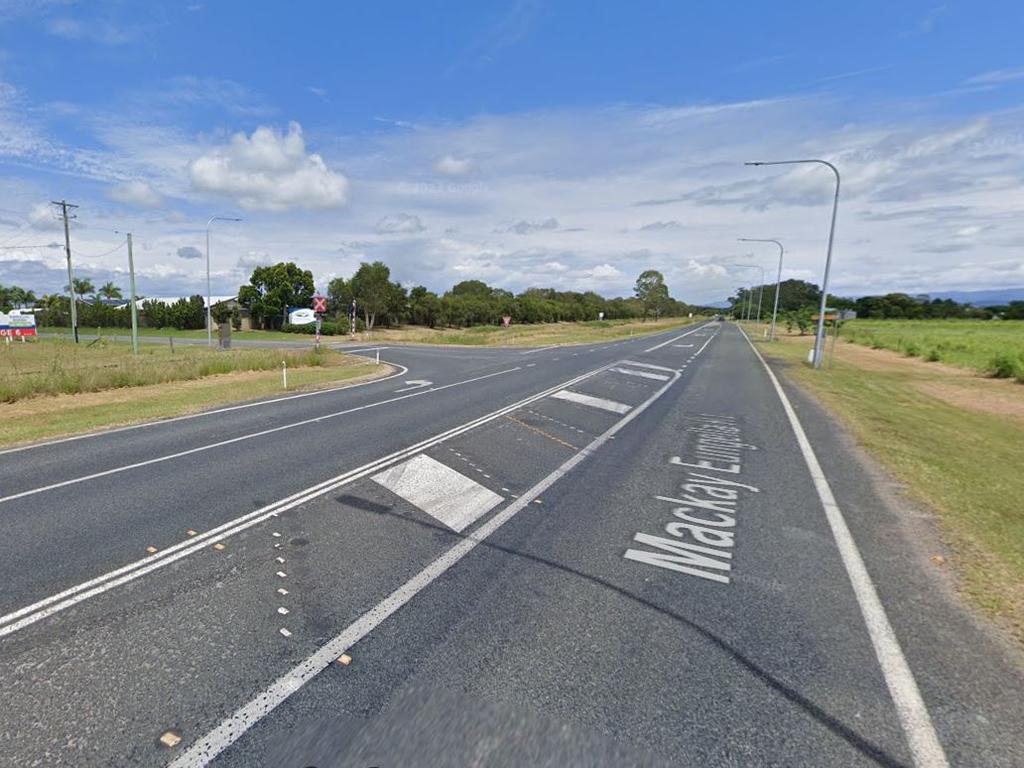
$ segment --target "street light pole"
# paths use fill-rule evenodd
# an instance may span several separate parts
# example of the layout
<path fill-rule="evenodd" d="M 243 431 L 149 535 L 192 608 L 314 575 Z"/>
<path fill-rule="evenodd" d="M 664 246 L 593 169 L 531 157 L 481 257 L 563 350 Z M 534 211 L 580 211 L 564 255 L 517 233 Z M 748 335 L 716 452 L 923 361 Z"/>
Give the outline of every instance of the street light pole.
<path fill-rule="evenodd" d="M 215 216 L 211 216 L 208 221 L 206 227 L 206 302 L 206 321 L 208 336 L 208 346 L 213 347 L 212 334 L 211 278 L 210 265 L 210 232 L 211 226 L 214 221 L 231 221 L 238 222 L 243 220 L 240 218 Z"/>
<path fill-rule="evenodd" d="M 777 318 L 781 280 L 781 274 L 783 261 L 784 249 L 782 244 L 779 240 L 771 239 L 739 238 L 739 241 L 748 242 L 768 242 L 773 243 L 779 247 L 779 256 L 776 287 L 775 292 L 773 312 L 769 335 L 769 341 L 774 341 Z"/>
<path fill-rule="evenodd" d="M 761 298 L 763 294 L 763 288 L 765 277 L 765 273 L 764 268 L 759 265 L 753 264 L 732 264 L 728 266 L 739 268 L 758 268 L 761 272 L 761 285 L 759 295 L 757 314 L 759 322 L 760 321 L 761 311 Z M 751 288 L 748 297 L 748 309 L 752 309 L 752 296 L 753 292 Z M 751 316 L 748 311 L 748 321 Z"/>
<path fill-rule="evenodd" d="M 837 168 L 830 162 L 819 159 L 802 159 L 800 160 L 747 162 L 745 165 L 757 166 L 799 164 L 816 164 L 825 165 L 833 171 L 836 180 L 832 213 L 827 248 L 826 262 L 824 271 L 819 314 L 815 344 L 813 366 L 820 370 L 822 363 L 824 344 L 825 312 L 826 313 L 828 285 L 840 189 L 840 174 Z"/>

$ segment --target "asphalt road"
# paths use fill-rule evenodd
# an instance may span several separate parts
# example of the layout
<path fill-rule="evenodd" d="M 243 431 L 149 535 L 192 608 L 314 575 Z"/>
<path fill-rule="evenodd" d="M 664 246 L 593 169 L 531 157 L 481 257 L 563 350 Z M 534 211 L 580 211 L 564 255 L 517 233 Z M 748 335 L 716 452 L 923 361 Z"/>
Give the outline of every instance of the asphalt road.
<path fill-rule="evenodd" d="M 443 765 L 923 765 L 1018 766 L 1024 764 L 1024 674 L 1018 653 L 964 607 L 928 559 L 920 531 L 827 415 L 779 377 L 786 402 L 747 340 L 733 326 L 716 323 L 617 343 L 532 350 L 395 347 L 380 350 L 397 374 L 372 383 L 0 453 L 0 584 L 0 765 L 432 766 Z"/>

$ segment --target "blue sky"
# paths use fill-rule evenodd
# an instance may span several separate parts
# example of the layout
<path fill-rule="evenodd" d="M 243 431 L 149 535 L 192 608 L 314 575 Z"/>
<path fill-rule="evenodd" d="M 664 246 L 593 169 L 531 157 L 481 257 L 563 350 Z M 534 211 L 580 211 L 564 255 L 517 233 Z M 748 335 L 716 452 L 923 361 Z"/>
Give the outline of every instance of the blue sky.
<path fill-rule="evenodd" d="M 777 237 L 787 242 L 787 276 L 818 280 L 826 235 L 830 180 L 820 168 L 748 169 L 742 161 L 811 155 L 833 160 L 845 173 L 833 278 L 839 292 L 919 291 L 1024 286 L 1024 108 L 1024 7 L 1017 3 L 688 3 L 448 2 L 428 3 L 0 2 L 0 281 L 53 291 L 63 285 L 61 251 L 50 246 L 60 235 L 46 202 L 64 197 L 81 205 L 73 236 L 78 273 L 125 283 L 118 231 L 134 231 L 141 289 L 153 296 L 200 290 L 205 221 L 212 214 L 243 216 L 242 224 L 215 224 L 213 267 L 216 293 L 232 294 L 254 265 L 288 258 L 312 269 L 320 285 L 366 260 L 384 259 L 401 282 L 439 289 L 474 276 L 516 290 L 536 284 L 627 294 L 638 272 L 650 266 L 664 270 L 674 295 L 697 302 L 721 299 L 745 279 L 725 265 L 743 260 L 769 267 L 772 254 L 736 242 L 736 237 Z"/>

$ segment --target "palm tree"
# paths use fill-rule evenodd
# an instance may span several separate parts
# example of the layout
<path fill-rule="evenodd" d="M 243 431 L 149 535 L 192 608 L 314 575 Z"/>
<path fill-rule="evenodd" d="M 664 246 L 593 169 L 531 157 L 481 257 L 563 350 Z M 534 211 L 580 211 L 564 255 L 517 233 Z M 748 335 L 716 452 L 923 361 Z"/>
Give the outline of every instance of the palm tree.
<path fill-rule="evenodd" d="M 74 289 L 74 293 L 79 300 L 84 296 L 90 294 L 95 294 L 96 290 L 90 279 L 86 278 L 74 278 L 72 282 Z M 63 290 L 67 291 L 70 289 L 66 285 Z"/>
<path fill-rule="evenodd" d="M 99 288 L 98 295 L 108 299 L 122 299 L 123 297 L 121 289 L 112 282 L 108 282 Z"/>

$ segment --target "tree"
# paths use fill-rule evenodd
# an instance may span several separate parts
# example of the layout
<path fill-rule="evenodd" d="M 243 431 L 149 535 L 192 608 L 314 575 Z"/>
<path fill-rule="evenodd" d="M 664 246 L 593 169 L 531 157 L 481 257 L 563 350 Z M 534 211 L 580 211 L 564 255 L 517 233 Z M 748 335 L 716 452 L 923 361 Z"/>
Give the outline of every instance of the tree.
<path fill-rule="evenodd" d="M 90 279 L 86 278 L 73 278 L 72 283 L 74 287 L 74 291 L 76 298 L 81 299 L 84 295 L 95 294 L 96 290 Z M 68 291 L 69 287 L 65 285 L 63 290 Z"/>
<path fill-rule="evenodd" d="M 312 273 L 308 270 L 302 270 L 292 262 L 281 262 L 273 265 L 256 267 L 251 275 L 249 284 L 239 287 L 238 300 L 241 305 L 248 308 L 254 321 L 264 327 L 280 327 L 284 322 L 284 315 L 288 307 L 310 307 L 315 290 Z"/>
<path fill-rule="evenodd" d="M 438 296 L 423 286 L 416 286 L 409 292 L 409 301 L 410 321 L 416 325 L 421 325 L 433 328 L 439 320 L 441 312 L 441 302 Z"/>
<path fill-rule="evenodd" d="M 107 299 L 123 299 L 122 291 L 112 282 L 107 282 L 97 290 L 98 295 Z"/>
<path fill-rule="evenodd" d="M 645 270 L 638 278 L 635 285 L 635 294 L 643 306 L 644 319 L 652 310 L 658 317 L 670 299 L 668 289 L 664 281 L 664 277 L 658 270 Z"/>
<path fill-rule="evenodd" d="M 347 281 L 341 277 L 336 277 L 329 282 L 327 288 L 328 310 L 337 317 L 347 317 L 348 311 L 353 297 L 352 294 L 351 281 Z"/>
<path fill-rule="evenodd" d="M 378 315 L 386 313 L 391 308 L 394 298 L 394 294 L 390 281 L 390 269 L 382 262 L 378 261 L 371 264 L 362 263 L 350 282 L 352 293 L 356 301 L 358 308 L 362 310 L 367 330 L 371 331 Z"/>

